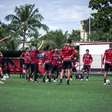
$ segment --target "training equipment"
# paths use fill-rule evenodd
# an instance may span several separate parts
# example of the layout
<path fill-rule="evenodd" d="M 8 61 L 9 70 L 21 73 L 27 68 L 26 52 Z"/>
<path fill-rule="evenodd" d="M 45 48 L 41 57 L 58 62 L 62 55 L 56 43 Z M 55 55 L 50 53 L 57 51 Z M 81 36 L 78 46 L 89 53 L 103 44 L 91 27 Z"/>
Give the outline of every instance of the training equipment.
<path fill-rule="evenodd" d="M 0 81 L 0 84 L 4 84 L 4 82 Z"/>
<path fill-rule="evenodd" d="M 110 85 L 110 80 L 108 78 L 106 81 L 107 86 L 108 85 Z"/>

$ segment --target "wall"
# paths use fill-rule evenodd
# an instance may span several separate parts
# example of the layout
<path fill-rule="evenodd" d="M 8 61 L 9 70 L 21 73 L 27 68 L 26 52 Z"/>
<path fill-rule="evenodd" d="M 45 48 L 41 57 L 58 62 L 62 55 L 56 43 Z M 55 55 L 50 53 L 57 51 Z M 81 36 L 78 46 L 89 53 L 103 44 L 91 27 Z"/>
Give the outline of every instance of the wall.
<path fill-rule="evenodd" d="M 79 49 L 80 61 L 80 65 L 81 65 L 79 69 L 83 67 L 82 59 L 84 52 L 85 54 L 86 49 L 89 49 L 90 53 L 91 55 L 92 53 L 93 61 L 91 68 L 97 69 L 98 67 L 98 69 L 103 67 L 102 64 L 101 59 L 102 61 L 102 57 L 105 51 L 105 50 L 109 48 L 109 44 L 102 44 L 100 45 L 80 45 Z"/>

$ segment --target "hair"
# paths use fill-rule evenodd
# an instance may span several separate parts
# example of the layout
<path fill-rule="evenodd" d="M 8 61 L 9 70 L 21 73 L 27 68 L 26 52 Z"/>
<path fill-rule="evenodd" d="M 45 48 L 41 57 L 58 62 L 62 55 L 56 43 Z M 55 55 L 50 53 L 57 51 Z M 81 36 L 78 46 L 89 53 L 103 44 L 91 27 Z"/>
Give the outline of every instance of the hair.
<path fill-rule="evenodd" d="M 87 49 L 85 50 L 89 52 L 89 49 Z"/>

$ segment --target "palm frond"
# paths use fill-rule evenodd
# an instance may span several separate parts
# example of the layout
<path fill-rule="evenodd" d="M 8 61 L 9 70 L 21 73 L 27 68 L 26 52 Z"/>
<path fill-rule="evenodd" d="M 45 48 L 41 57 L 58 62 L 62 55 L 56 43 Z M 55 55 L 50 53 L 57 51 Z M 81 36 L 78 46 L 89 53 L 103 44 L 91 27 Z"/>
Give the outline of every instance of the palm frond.
<path fill-rule="evenodd" d="M 12 14 L 9 15 L 8 15 L 4 18 L 8 21 L 13 20 L 13 19 L 18 20 L 20 19 L 16 16 Z"/>

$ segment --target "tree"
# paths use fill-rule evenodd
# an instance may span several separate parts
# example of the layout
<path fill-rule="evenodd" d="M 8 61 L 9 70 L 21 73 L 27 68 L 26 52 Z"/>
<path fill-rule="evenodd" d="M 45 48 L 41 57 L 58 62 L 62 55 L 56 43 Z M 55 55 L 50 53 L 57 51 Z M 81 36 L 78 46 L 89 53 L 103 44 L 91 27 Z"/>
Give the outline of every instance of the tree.
<path fill-rule="evenodd" d="M 69 38 L 73 41 L 80 41 L 81 37 L 80 39 L 80 31 L 78 30 L 72 30 L 71 35 L 70 33 Z"/>
<path fill-rule="evenodd" d="M 10 25 L 11 30 L 14 32 L 16 32 L 16 33 L 19 37 L 19 38 L 23 37 L 22 38 L 21 42 L 23 43 L 23 49 L 25 48 L 25 44 L 27 40 L 27 38 L 30 38 L 36 35 L 37 38 L 39 34 L 39 31 L 38 30 L 42 28 L 43 29 L 46 31 L 48 30 L 48 27 L 44 24 L 43 24 L 40 22 L 44 19 L 43 17 L 39 12 L 38 8 L 35 9 L 35 5 L 33 4 L 34 5 L 30 4 L 25 4 L 27 5 L 23 5 L 19 7 L 16 7 L 15 10 L 15 14 L 10 14 L 4 18 L 7 18 L 5 19 L 11 22 Z"/>
<path fill-rule="evenodd" d="M 112 34 L 108 33 L 98 32 L 93 32 L 88 38 L 92 41 L 112 41 Z"/>
<path fill-rule="evenodd" d="M 112 0 L 90 0 L 89 5 L 90 8 L 95 11 L 92 15 L 92 16 L 94 20 L 93 23 L 94 21 L 94 26 L 96 29 L 96 30 L 100 29 L 100 31 L 105 32 L 105 33 L 110 32 L 110 31 L 112 27 Z"/>
<path fill-rule="evenodd" d="M 5 50 L 13 50 L 17 49 L 19 44 L 18 45 L 18 41 L 17 38 L 13 38 L 16 37 L 13 33 L 13 36 L 12 33 L 9 27 L 10 26 L 5 24 L 1 22 L 0 23 L 0 39 L 4 40 L 1 42 L 0 43 L 0 49 Z"/>
<path fill-rule="evenodd" d="M 44 41 L 42 49 L 43 48 L 44 48 L 49 45 L 49 48 L 61 48 L 64 44 L 66 41 L 66 39 L 64 34 L 61 30 L 57 30 L 55 31 L 51 31 L 46 34 L 39 39 L 39 41 L 43 41 L 42 40 Z"/>

